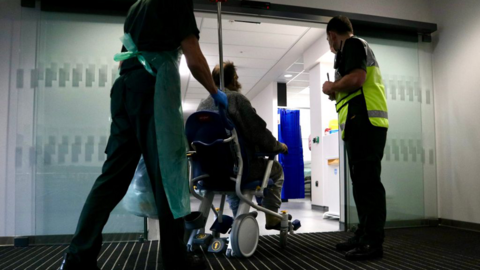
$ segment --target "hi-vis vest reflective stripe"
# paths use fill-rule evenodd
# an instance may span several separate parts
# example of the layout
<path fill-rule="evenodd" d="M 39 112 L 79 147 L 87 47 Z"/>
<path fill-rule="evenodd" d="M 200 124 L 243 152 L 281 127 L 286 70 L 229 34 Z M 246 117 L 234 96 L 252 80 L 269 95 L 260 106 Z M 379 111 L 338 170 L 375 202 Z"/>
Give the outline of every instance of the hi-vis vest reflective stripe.
<path fill-rule="evenodd" d="M 350 93 L 337 93 L 336 98 L 337 103 L 336 106 L 337 113 L 339 113 L 339 126 L 342 132 L 342 138 L 344 138 L 344 133 L 348 112 L 348 102 L 353 98 L 360 95 L 364 96 L 370 121 L 374 126 L 387 128 L 389 127 L 388 114 L 388 110 L 386 100 L 385 91 L 378 63 L 373 52 L 366 41 L 356 37 L 352 37 L 360 40 L 364 45 L 367 57 L 367 72 L 366 79 L 362 88 Z M 341 78 L 339 73 L 337 71 L 336 80 Z"/>

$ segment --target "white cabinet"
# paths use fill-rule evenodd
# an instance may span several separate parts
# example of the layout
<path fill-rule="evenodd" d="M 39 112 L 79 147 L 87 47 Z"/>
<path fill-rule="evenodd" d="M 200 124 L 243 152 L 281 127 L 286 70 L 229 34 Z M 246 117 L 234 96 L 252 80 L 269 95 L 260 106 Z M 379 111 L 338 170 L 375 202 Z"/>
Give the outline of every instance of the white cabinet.
<path fill-rule="evenodd" d="M 324 136 L 321 142 L 323 145 L 323 158 L 322 162 L 323 170 L 323 178 L 324 190 L 323 188 L 324 202 L 325 206 L 328 206 L 329 211 L 324 214 L 324 218 L 338 219 L 340 215 L 340 187 L 339 156 L 339 133 L 335 133 Z"/>

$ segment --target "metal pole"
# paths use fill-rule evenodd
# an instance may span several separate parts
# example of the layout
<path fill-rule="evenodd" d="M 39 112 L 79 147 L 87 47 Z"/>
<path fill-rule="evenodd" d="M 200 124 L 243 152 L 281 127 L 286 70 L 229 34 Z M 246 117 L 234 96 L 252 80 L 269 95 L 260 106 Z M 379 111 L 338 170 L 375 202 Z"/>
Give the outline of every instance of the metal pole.
<path fill-rule="evenodd" d="M 144 219 L 144 237 L 145 241 L 148 241 L 148 220 L 146 216 Z"/>
<path fill-rule="evenodd" d="M 224 91 L 225 87 L 224 82 L 224 75 L 223 56 L 223 44 L 222 25 L 222 14 L 221 16 L 222 10 L 222 4 L 221 2 L 217 2 L 217 6 L 218 10 L 217 12 L 218 22 L 219 50 L 219 57 L 220 77 L 220 90 Z"/>

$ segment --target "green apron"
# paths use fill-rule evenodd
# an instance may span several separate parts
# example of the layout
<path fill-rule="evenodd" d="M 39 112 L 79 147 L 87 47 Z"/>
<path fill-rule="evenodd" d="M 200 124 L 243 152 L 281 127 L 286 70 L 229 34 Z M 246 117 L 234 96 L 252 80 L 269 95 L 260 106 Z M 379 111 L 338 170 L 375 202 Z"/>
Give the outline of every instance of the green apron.
<path fill-rule="evenodd" d="M 139 52 L 129 33 L 125 34 L 121 40 L 128 52 L 120 53 L 115 55 L 115 61 L 122 61 L 136 57 L 144 66 L 149 73 L 156 77 L 156 81 L 154 99 L 154 117 L 157 142 L 157 149 L 159 160 L 162 179 L 170 208 L 175 219 L 183 217 L 191 213 L 189 186 L 187 175 L 187 163 L 184 124 L 181 97 L 181 85 L 179 71 L 180 50 L 161 52 Z"/>

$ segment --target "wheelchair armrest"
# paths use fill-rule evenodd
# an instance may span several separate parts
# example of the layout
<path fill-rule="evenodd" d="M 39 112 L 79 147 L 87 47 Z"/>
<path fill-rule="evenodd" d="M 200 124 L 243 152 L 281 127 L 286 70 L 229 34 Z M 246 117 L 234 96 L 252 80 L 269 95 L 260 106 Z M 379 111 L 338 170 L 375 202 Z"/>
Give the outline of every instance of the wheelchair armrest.
<path fill-rule="evenodd" d="M 269 160 L 274 160 L 275 158 L 279 153 L 269 153 L 263 152 L 259 152 L 254 154 L 256 155 L 254 156 L 259 157 L 268 157 Z"/>
<path fill-rule="evenodd" d="M 223 144 L 225 140 L 223 139 L 218 139 L 210 143 L 206 143 L 201 141 L 193 141 L 192 144 L 193 146 L 197 145 L 201 145 L 204 146 L 209 147 L 219 144 Z"/>

